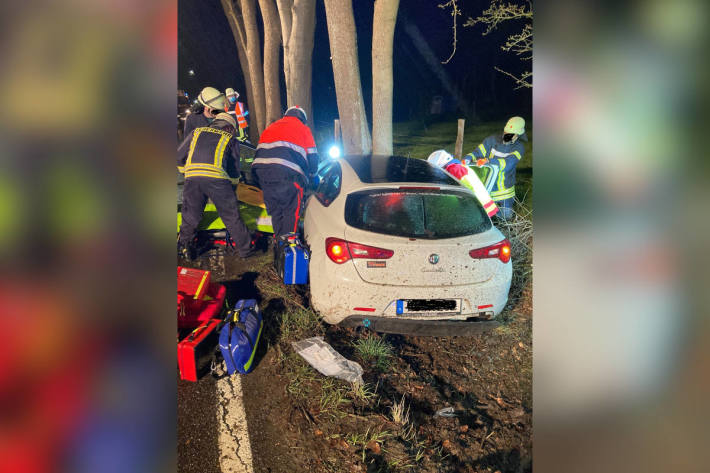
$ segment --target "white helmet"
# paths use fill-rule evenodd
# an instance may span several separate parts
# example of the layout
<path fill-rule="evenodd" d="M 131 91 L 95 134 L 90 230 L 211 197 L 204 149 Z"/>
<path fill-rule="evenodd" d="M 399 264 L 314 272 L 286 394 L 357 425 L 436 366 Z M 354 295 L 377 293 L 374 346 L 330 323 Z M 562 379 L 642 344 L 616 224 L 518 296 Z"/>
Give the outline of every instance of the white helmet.
<path fill-rule="evenodd" d="M 427 159 L 427 162 L 436 167 L 443 168 L 447 164 L 454 159 L 453 156 L 446 151 L 442 149 L 432 152 Z"/>

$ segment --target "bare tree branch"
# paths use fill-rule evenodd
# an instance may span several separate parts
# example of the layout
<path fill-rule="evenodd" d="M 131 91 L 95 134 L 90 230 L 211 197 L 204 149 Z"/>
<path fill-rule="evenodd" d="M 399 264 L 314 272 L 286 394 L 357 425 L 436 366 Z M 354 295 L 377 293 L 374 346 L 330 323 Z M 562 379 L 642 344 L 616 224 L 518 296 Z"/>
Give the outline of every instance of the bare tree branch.
<path fill-rule="evenodd" d="M 506 3 L 502 0 L 492 0 L 490 6 L 476 19 L 469 17 L 463 27 L 472 27 L 479 24 L 483 24 L 486 28 L 482 35 L 487 35 L 493 31 L 503 22 L 515 20 L 520 20 L 526 22 L 520 32 L 509 36 L 501 47 L 502 51 L 513 53 L 523 61 L 532 59 L 533 36 L 531 23 L 533 16 L 532 2 L 528 0 L 523 3 Z M 532 71 L 526 70 L 518 77 L 495 66 L 496 70 L 512 78 L 518 86 L 514 89 L 525 87 L 532 87 Z"/>
<path fill-rule="evenodd" d="M 441 62 L 443 64 L 448 64 L 455 54 L 457 45 L 457 26 L 456 17 L 461 15 L 459 8 L 458 10 L 457 0 L 450 0 L 444 4 L 439 4 L 438 7 L 444 9 L 448 7 L 452 8 L 451 16 L 453 17 L 453 27 L 452 25 L 453 33 L 453 49 L 449 58 Z"/>
<path fill-rule="evenodd" d="M 532 77 L 532 73 L 528 71 L 523 72 L 523 73 L 520 77 L 516 77 L 516 76 L 510 73 L 503 70 L 496 66 L 494 66 L 494 69 L 512 78 L 518 85 L 515 89 L 526 87 L 532 87 L 532 83 L 529 79 Z"/>

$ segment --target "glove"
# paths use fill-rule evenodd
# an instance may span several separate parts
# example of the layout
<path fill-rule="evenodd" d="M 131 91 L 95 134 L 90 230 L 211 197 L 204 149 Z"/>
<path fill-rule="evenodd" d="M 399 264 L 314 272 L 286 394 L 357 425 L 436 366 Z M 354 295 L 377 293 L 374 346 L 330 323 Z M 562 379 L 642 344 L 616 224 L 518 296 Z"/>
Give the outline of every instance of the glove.
<path fill-rule="evenodd" d="M 478 159 L 476 162 L 476 166 L 480 167 L 486 164 L 487 163 L 487 159 Z"/>

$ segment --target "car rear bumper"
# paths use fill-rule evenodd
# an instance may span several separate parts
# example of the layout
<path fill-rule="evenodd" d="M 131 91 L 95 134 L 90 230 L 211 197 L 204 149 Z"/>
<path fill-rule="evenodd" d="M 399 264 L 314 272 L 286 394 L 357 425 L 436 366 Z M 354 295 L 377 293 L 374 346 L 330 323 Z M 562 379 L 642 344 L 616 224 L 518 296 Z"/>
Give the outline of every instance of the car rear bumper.
<path fill-rule="evenodd" d="M 451 320 L 440 320 L 410 319 L 390 317 L 371 317 L 360 315 L 352 315 L 342 320 L 338 325 L 346 327 L 365 327 L 377 332 L 390 333 L 406 335 L 431 336 L 475 336 L 500 326 L 499 322 L 491 320 L 469 320 L 465 321 Z"/>

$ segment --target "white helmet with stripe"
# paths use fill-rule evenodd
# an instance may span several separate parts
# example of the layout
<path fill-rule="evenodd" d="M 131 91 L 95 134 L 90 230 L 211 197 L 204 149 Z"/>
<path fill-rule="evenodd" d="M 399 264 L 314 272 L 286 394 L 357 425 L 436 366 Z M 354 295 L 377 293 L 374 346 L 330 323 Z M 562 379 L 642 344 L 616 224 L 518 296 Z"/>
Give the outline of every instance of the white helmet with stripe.
<path fill-rule="evenodd" d="M 427 162 L 436 167 L 442 168 L 448 164 L 448 163 L 454 159 L 453 156 L 446 151 L 442 149 L 432 152 L 427 159 Z"/>

